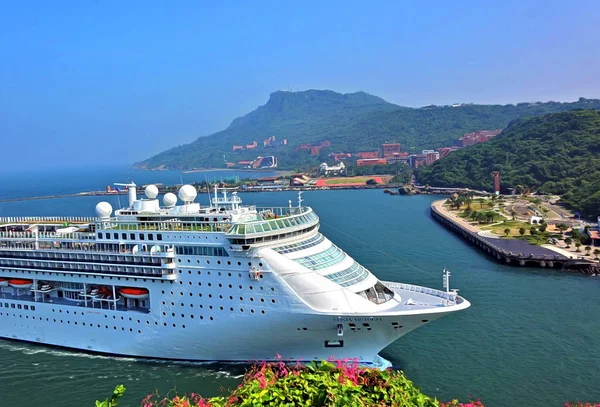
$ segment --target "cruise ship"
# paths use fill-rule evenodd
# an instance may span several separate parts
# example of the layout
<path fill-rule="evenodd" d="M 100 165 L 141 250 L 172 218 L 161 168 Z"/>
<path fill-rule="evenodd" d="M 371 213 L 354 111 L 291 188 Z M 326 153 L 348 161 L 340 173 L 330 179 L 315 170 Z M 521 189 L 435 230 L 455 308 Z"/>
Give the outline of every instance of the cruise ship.
<path fill-rule="evenodd" d="M 468 308 L 470 303 L 449 287 L 447 272 L 444 290 L 381 280 L 319 232 L 319 216 L 308 206 L 304 206 L 300 193 L 296 205 L 262 208 L 244 205 L 235 191 L 215 188 L 207 206 L 196 203 L 197 191 L 192 185 L 183 185 L 176 194 L 166 193 L 160 201 L 158 187 L 149 184 L 139 200 L 135 183 L 118 184 L 128 189 L 128 207 L 114 210 L 108 202 L 97 203 L 95 217 L 0 217 L 0 337 L 109 354 L 189 361 L 249 361 L 282 359 L 296 361 L 353 358 L 364 364 L 382 365 L 387 362 L 377 354 L 400 337 L 447 314 Z"/>

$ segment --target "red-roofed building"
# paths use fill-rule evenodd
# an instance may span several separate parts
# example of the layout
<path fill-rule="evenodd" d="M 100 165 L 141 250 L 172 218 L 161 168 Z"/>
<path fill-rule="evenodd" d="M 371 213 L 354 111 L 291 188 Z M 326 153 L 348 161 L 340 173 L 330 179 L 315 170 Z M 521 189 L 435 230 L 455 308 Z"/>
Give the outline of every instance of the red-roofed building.
<path fill-rule="evenodd" d="M 387 165 L 387 160 L 384 158 L 369 158 L 367 159 L 358 159 L 356 162 L 357 167 L 365 166 L 386 165 Z"/>
<path fill-rule="evenodd" d="M 401 152 L 401 144 L 399 143 L 383 143 L 382 146 L 383 157 L 386 158 L 392 157 L 393 155 Z"/>
<path fill-rule="evenodd" d="M 239 161 L 238 160 L 237 165 L 246 166 L 252 165 L 253 161 Z"/>
<path fill-rule="evenodd" d="M 254 140 L 252 144 L 248 144 L 246 145 L 246 149 L 253 149 L 257 147 L 257 142 L 255 141 Z"/>
<path fill-rule="evenodd" d="M 232 148 L 233 146 L 233 151 L 239 150 L 243 150 L 244 148 L 244 146 L 242 145 L 233 145 Z"/>
<path fill-rule="evenodd" d="M 456 151 L 460 148 L 458 147 L 455 146 L 451 147 L 444 147 L 436 149 L 439 153 L 439 157 L 440 159 L 445 157 L 449 154 L 454 151 Z"/>
<path fill-rule="evenodd" d="M 320 146 L 311 146 L 310 153 L 310 155 L 314 156 L 319 154 L 321 150 L 324 146 L 318 145 Z"/>
<path fill-rule="evenodd" d="M 357 155 L 359 157 L 362 159 L 372 159 L 379 158 L 380 156 L 380 152 L 378 151 L 375 151 L 371 152 L 358 152 Z"/>
<path fill-rule="evenodd" d="M 341 161 L 351 157 L 353 155 L 349 153 L 331 153 L 329 156 L 333 158 L 334 161 Z"/>
<path fill-rule="evenodd" d="M 460 137 L 458 141 L 459 142 L 459 146 L 464 147 L 470 146 L 476 144 L 487 141 L 501 133 L 502 130 L 483 130 L 472 133 L 467 133 Z"/>
<path fill-rule="evenodd" d="M 397 162 L 403 163 L 407 163 L 408 161 L 409 153 L 407 152 L 402 152 L 398 153 L 394 153 L 390 156 L 386 157 L 388 164 L 399 163 Z"/>

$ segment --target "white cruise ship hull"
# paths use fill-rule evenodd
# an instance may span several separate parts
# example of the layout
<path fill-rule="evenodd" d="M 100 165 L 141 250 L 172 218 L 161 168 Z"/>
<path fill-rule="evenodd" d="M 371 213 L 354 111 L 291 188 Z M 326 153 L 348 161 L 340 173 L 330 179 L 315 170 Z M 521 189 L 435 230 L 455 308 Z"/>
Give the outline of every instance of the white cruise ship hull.
<path fill-rule="evenodd" d="M 136 200 L 135 184 L 129 184 L 129 208 L 117 211 L 117 217 L 110 217 L 112 209 L 107 202 L 97 205 L 98 218 L 0 218 L 0 337 L 109 354 L 190 361 L 253 361 L 279 359 L 301 361 L 350 358 L 365 363 L 377 363 L 380 351 L 403 335 L 444 315 L 469 307 L 470 303 L 447 288 L 446 292 L 399 283 L 383 282 L 320 233 L 318 216 L 308 207 L 267 208 L 243 207 L 238 196 L 213 199 L 213 205 L 203 208 L 192 202 L 196 196 L 193 186 L 183 186 L 179 194 L 185 205 L 173 206 L 178 198 L 165 196 L 165 207 L 159 207 L 156 187 L 145 190 L 149 199 Z"/>

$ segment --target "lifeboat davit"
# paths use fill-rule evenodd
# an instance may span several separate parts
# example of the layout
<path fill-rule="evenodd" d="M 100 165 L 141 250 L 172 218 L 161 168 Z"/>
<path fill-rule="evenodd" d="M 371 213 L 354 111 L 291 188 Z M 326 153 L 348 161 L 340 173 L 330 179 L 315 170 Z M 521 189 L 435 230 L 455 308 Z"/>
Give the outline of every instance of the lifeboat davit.
<path fill-rule="evenodd" d="M 0 278 L 0 287 L 8 286 L 8 283 L 9 285 L 8 279 L 4 278 Z"/>
<path fill-rule="evenodd" d="M 118 290 L 120 291 L 119 292 L 122 296 L 126 298 L 137 299 L 148 299 L 149 297 L 149 293 L 147 289 L 143 288 L 122 288 Z"/>
<path fill-rule="evenodd" d="M 9 285 L 15 288 L 23 289 L 27 289 L 31 288 L 33 284 L 33 280 L 23 279 L 12 279 L 8 281 Z"/>

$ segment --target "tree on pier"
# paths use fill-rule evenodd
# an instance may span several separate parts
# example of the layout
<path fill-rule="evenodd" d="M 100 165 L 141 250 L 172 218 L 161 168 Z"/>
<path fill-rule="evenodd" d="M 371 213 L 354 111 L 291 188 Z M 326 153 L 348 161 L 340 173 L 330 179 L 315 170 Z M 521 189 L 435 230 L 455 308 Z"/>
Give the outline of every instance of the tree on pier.
<path fill-rule="evenodd" d="M 576 242 L 575 243 L 575 247 L 577 248 L 576 252 L 581 252 L 580 247 L 581 247 L 581 243 L 578 241 Z"/>
<path fill-rule="evenodd" d="M 589 246 L 586 246 L 584 250 L 585 250 L 587 255 L 589 256 L 590 252 L 593 249 Z"/>
<path fill-rule="evenodd" d="M 570 248 L 570 244 L 571 245 L 573 241 L 572 238 L 568 237 L 564 239 L 565 244 L 567 245 L 566 248 Z"/>
<path fill-rule="evenodd" d="M 520 235 L 522 236 L 524 235 L 526 231 L 524 227 L 521 227 L 519 230 Z"/>
<path fill-rule="evenodd" d="M 600 249 L 594 249 L 593 254 L 595 255 L 595 259 L 597 259 L 598 261 L 599 257 L 598 257 L 600 254 Z"/>
<path fill-rule="evenodd" d="M 510 233 L 512 231 L 508 228 L 505 228 L 504 231 L 504 232 L 506 236 L 507 238 Z"/>

